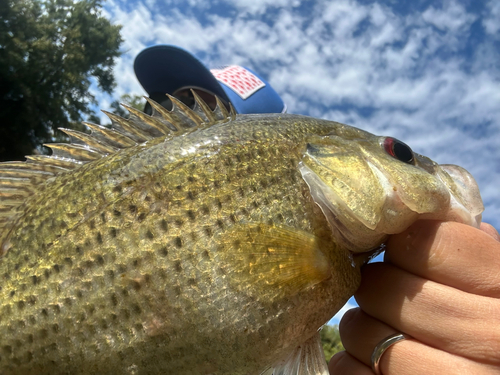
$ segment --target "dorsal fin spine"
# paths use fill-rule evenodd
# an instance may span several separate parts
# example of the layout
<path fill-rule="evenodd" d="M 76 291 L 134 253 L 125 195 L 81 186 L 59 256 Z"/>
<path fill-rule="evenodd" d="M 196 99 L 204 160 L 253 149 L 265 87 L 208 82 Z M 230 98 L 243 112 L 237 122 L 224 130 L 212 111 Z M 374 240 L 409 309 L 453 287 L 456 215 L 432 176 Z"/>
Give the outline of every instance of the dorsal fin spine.
<path fill-rule="evenodd" d="M 236 119 L 236 115 L 237 115 L 236 111 L 230 101 L 229 104 L 230 109 L 229 114 L 230 120 L 234 120 Z"/>
<path fill-rule="evenodd" d="M 156 118 L 148 115 L 143 112 L 138 110 L 123 103 L 120 104 L 128 110 L 131 116 L 135 116 L 143 122 L 155 129 L 164 135 L 168 135 L 172 132 L 167 126 Z"/>
<path fill-rule="evenodd" d="M 212 123 L 216 121 L 216 118 L 214 114 L 208 105 L 201 98 L 194 90 L 190 90 L 195 100 L 196 105 L 197 105 L 203 114 L 206 118 L 207 123 Z"/>
<path fill-rule="evenodd" d="M 215 97 L 217 105 L 216 106 L 216 112 L 218 108 L 219 112 L 220 111 L 223 119 L 227 119 L 229 116 L 229 114 L 226 108 L 226 107 L 219 98 L 218 96 Z"/>
<path fill-rule="evenodd" d="M 53 155 L 69 159 L 73 159 L 78 160 L 85 162 L 95 160 L 103 156 L 102 154 L 88 146 L 87 147 L 80 145 L 76 144 L 56 143 L 49 144 L 44 144 L 44 146 L 48 147 L 53 151 Z"/>
<path fill-rule="evenodd" d="M 85 122 L 82 123 L 91 130 L 91 135 L 108 144 L 113 147 L 120 148 L 118 149 L 126 148 L 137 145 L 135 141 L 129 137 L 121 133 L 114 129 L 109 129 L 103 126 Z"/>
<path fill-rule="evenodd" d="M 152 139 L 152 137 L 141 129 L 135 127 L 131 121 L 122 117 L 107 111 L 103 110 L 101 111 L 106 114 L 106 115 L 112 122 L 112 126 L 121 131 L 131 138 L 137 143 L 142 143 L 148 140 Z"/>
<path fill-rule="evenodd" d="M 170 111 L 169 111 L 165 108 L 156 102 L 150 99 L 151 98 L 144 97 L 150 104 L 152 107 L 167 124 L 167 126 L 171 127 L 171 130 L 175 132 L 179 132 L 182 130 L 179 125 L 175 123 L 175 121 L 170 122 L 171 118 Z"/>
<path fill-rule="evenodd" d="M 176 98 L 172 96 L 167 94 L 167 95 L 172 102 L 173 106 L 172 112 L 175 113 L 182 115 L 187 118 L 193 123 L 194 123 L 194 126 L 199 127 L 203 125 L 204 123 L 203 119 L 195 112 L 179 100 Z"/>
<path fill-rule="evenodd" d="M 32 165 L 34 169 L 39 166 L 49 169 L 55 172 L 55 174 L 66 171 L 71 170 L 83 164 L 82 160 L 71 159 L 59 157 L 55 155 L 47 156 L 49 155 L 34 155 L 32 156 L 26 156 L 27 160 L 27 165 Z"/>
<path fill-rule="evenodd" d="M 28 178 L 6 177 L 2 177 L 0 180 L 0 184 L 2 192 L 3 193 L 5 188 L 6 189 L 22 189 L 26 187 L 27 185 L 31 185 L 31 180 Z"/>
<path fill-rule="evenodd" d="M 92 136 L 92 134 L 87 134 L 76 130 L 63 128 L 58 128 L 63 132 L 69 136 L 87 145 L 101 153 L 106 154 L 117 152 L 118 148 L 110 146 L 110 145 L 100 142 L 97 138 Z"/>

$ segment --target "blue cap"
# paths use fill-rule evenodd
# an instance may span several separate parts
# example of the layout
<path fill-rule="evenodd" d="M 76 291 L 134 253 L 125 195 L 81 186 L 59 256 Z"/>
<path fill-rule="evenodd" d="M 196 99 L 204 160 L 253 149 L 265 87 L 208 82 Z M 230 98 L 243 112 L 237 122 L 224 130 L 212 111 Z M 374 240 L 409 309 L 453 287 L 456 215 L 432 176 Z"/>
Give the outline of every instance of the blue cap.
<path fill-rule="evenodd" d="M 225 101 L 231 102 L 237 113 L 243 114 L 254 113 L 279 113 L 286 112 L 286 106 L 280 97 L 267 81 L 250 69 L 236 65 L 225 66 L 210 70 L 203 65 L 200 61 L 188 52 L 175 46 L 167 45 L 159 45 L 144 49 L 137 56 L 134 63 L 134 71 L 140 83 L 149 95 L 161 93 L 172 94 L 179 90 L 187 88 L 196 88 L 205 90 L 218 96 Z"/>

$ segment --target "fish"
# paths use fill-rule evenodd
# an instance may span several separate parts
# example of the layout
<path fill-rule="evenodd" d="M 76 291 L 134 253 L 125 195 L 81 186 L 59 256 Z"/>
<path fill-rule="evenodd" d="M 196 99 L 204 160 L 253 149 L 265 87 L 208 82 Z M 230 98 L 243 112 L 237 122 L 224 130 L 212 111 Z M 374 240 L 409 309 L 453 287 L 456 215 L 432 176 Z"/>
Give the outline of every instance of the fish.
<path fill-rule="evenodd" d="M 0 163 L 0 374 L 246 374 L 328 374 L 319 339 L 319 330 L 354 293 L 360 282 L 360 268 L 382 249 L 389 235 L 402 232 L 418 219 L 451 220 L 479 226 L 483 207 L 478 186 L 465 168 L 439 164 L 412 151 L 408 145 L 392 137 L 381 137 L 341 123 L 292 114 L 266 114 L 238 115 L 219 101 L 214 111 L 194 93 L 196 104 L 191 109 L 173 97 L 171 111 L 148 99 L 154 110 L 151 116 L 127 106 L 128 119 L 109 113 L 111 128 L 85 122 L 91 133 L 63 129 L 72 142 L 49 144 L 53 155 L 29 155 L 26 161 Z"/>

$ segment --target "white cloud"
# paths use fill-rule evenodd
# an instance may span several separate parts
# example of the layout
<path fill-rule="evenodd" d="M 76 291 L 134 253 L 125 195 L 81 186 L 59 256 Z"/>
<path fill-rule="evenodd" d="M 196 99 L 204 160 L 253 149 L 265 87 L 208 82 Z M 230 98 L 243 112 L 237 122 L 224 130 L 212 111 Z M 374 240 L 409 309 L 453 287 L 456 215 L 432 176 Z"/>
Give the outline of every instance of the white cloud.
<path fill-rule="evenodd" d="M 486 14 L 482 22 L 483 25 L 487 33 L 493 35 L 496 39 L 500 39 L 500 3 L 496 0 L 490 0 L 487 5 L 486 10 Z"/>
<path fill-rule="evenodd" d="M 221 0 L 220 3 L 225 3 L 238 9 L 239 12 L 243 12 L 248 13 L 255 15 L 261 15 L 265 13 L 269 7 L 276 8 L 280 7 L 293 8 L 299 6 L 301 2 L 298 0 L 240 0 Z"/>
<path fill-rule="evenodd" d="M 452 33 L 456 33 L 468 27 L 474 21 L 476 17 L 466 11 L 463 5 L 454 1 L 447 0 L 441 9 L 437 9 L 432 6 L 423 12 L 422 17 L 425 21 L 439 29 L 445 31 Z"/>

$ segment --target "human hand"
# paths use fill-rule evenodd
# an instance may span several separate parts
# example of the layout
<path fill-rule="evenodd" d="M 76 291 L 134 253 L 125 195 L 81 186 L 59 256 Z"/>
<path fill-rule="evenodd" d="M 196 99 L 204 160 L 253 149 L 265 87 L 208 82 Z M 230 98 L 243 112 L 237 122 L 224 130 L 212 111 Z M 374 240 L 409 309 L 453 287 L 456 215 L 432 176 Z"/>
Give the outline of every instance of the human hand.
<path fill-rule="evenodd" d="M 362 271 L 362 283 L 355 296 L 360 307 L 346 313 L 339 326 L 342 340 L 346 350 L 332 357 L 329 366 L 331 374 L 373 375 L 370 364 L 372 351 L 381 340 L 394 333 L 404 333 L 412 337 L 397 343 L 386 350 L 381 359 L 380 366 L 381 373 L 385 375 L 398 374 L 410 375 L 415 374 L 500 374 L 500 236 L 492 226 L 483 223 L 480 230 L 462 224 L 451 222 L 419 221 L 402 234 L 392 236 L 388 241 L 384 262 L 367 265 Z"/>

